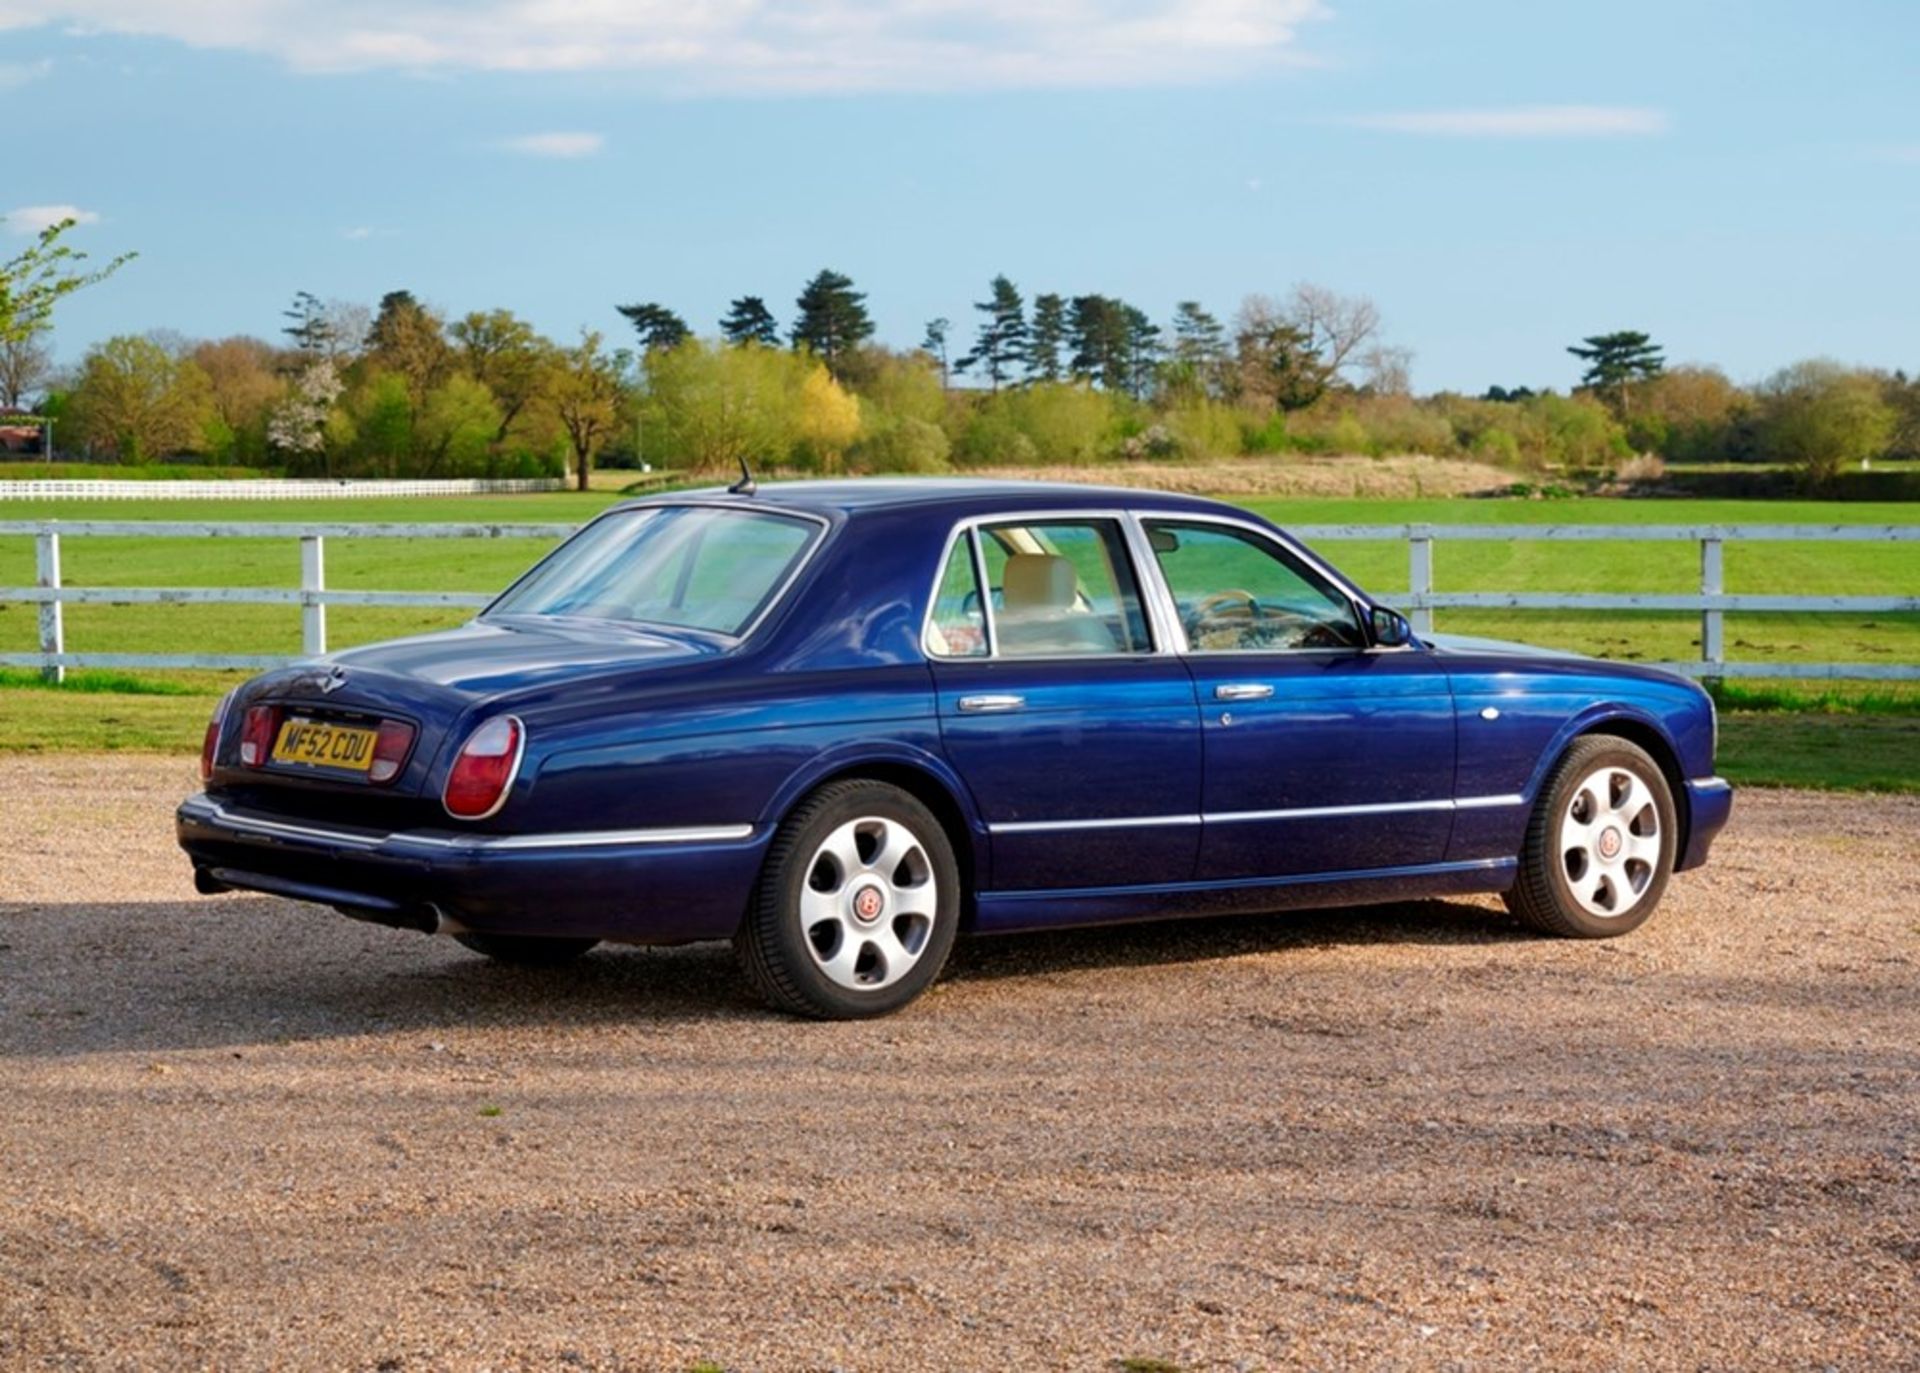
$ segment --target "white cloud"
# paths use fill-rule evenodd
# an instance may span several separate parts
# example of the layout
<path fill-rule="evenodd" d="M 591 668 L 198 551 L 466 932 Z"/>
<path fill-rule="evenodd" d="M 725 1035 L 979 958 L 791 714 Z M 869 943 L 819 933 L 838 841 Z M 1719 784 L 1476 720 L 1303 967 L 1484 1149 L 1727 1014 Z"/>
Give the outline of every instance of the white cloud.
<path fill-rule="evenodd" d="M 41 59 L 33 62 L 0 62 L 0 91 L 19 87 L 49 75 L 54 67 L 51 59 Z"/>
<path fill-rule="evenodd" d="M 599 133 L 572 131 L 531 134 L 503 140 L 500 146 L 510 151 L 543 158 L 562 159 L 578 159 L 594 156 L 604 148 L 605 138 Z"/>
<path fill-rule="evenodd" d="M 0 0 L 0 29 L 58 22 L 93 32 L 162 36 L 195 46 L 262 53 L 303 71 L 616 71 L 652 74 L 656 90 L 674 93 L 763 93 L 1160 84 L 1213 78 L 1296 60 L 1298 27 L 1327 15 L 1324 0 L 478 0 L 456 5 L 439 0 L 23 0 Z"/>
<path fill-rule="evenodd" d="M 1556 138 L 1641 136 L 1661 134 L 1669 127 L 1666 112 L 1644 107 L 1555 105 L 1472 110 L 1450 110 L 1364 115 L 1343 121 L 1359 128 L 1428 136 L 1480 138 Z"/>
<path fill-rule="evenodd" d="M 101 217 L 98 213 L 71 205 L 21 206 L 0 216 L 0 220 L 11 233 L 25 236 L 36 235 L 58 223 L 70 219 L 81 225 L 97 223 Z"/>

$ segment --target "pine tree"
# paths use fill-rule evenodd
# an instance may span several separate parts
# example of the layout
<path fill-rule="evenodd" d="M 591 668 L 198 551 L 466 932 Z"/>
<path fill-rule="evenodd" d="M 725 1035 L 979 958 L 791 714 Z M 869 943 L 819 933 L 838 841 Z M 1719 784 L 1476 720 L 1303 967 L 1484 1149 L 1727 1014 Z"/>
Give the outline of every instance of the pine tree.
<path fill-rule="evenodd" d="M 1127 390 L 1130 380 L 1131 332 L 1127 306 L 1122 301 L 1096 294 L 1073 297 L 1069 308 L 1068 340 L 1072 350 L 1070 368 L 1072 375 L 1085 381 L 1096 382 L 1110 391 Z"/>
<path fill-rule="evenodd" d="M 1028 331 L 1022 298 L 1012 281 L 1003 274 L 992 279 L 989 300 L 975 303 L 974 308 L 987 317 L 979 329 L 973 350 L 955 363 L 955 370 L 964 372 L 976 366 L 983 366 L 993 391 L 997 392 L 1002 382 L 1011 376 L 1016 366 L 1023 364 L 1027 355 Z"/>
<path fill-rule="evenodd" d="M 950 385 L 950 367 L 948 345 L 948 335 L 951 325 L 947 318 L 939 317 L 928 322 L 921 348 L 936 360 L 940 368 L 943 390 Z"/>
<path fill-rule="evenodd" d="M 1663 350 L 1652 342 L 1648 334 L 1637 331 L 1617 331 L 1582 339 L 1583 346 L 1569 346 L 1566 351 L 1590 364 L 1582 377 L 1582 385 L 1592 389 L 1612 392 L 1620 414 L 1624 417 L 1629 407 L 1629 387 L 1632 382 L 1650 380 L 1664 369 Z"/>
<path fill-rule="evenodd" d="M 722 333 L 731 344 L 738 345 L 753 343 L 769 347 L 777 347 L 779 343 L 779 330 L 777 321 L 760 296 L 747 295 L 730 301 L 729 313 L 720 322 Z"/>
<path fill-rule="evenodd" d="M 837 378 L 844 369 L 847 355 L 873 334 L 874 326 L 864 304 L 866 294 L 854 290 L 851 278 L 830 269 L 823 269 L 809 282 L 795 302 L 799 313 L 790 335 L 795 349 L 811 349 Z"/>
<path fill-rule="evenodd" d="M 632 324 L 645 352 L 649 353 L 676 347 L 690 336 L 691 331 L 683 319 L 671 309 L 654 302 L 616 306 L 617 311 Z"/>
<path fill-rule="evenodd" d="M 1163 353 L 1160 341 L 1161 331 L 1141 309 L 1129 305 L 1123 306 L 1126 334 L 1126 387 L 1136 400 L 1143 399 L 1152 388 Z"/>
<path fill-rule="evenodd" d="M 1027 380 L 1050 382 L 1058 381 L 1062 374 L 1062 350 L 1066 346 L 1068 332 L 1066 302 L 1057 293 L 1045 293 L 1034 296 L 1032 320 L 1029 331 L 1027 355 Z"/>

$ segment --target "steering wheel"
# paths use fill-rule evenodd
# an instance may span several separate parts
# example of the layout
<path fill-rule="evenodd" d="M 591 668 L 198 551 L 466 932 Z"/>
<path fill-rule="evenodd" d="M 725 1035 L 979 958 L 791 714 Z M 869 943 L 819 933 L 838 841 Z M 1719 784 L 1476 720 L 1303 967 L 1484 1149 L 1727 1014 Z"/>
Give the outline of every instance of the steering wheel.
<path fill-rule="evenodd" d="M 1191 615 L 1195 623 L 1203 623 L 1210 619 L 1226 618 L 1223 612 L 1229 603 L 1237 600 L 1244 603 L 1244 615 L 1248 618 L 1256 617 L 1259 612 L 1259 601 L 1248 591 L 1238 588 L 1229 588 L 1205 596 L 1195 603 Z"/>

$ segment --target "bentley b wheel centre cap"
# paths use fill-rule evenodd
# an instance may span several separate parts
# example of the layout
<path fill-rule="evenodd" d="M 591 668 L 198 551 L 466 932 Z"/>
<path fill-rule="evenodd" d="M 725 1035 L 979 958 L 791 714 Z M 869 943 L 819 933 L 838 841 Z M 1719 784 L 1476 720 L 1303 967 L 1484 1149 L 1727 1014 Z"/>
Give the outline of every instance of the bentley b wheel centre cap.
<path fill-rule="evenodd" d="M 868 885 L 860 888 L 853 897 L 852 911 L 856 919 L 864 924 L 870 924 L 879 919 L 885 907 L 885 898 L 877 886 Z"/>

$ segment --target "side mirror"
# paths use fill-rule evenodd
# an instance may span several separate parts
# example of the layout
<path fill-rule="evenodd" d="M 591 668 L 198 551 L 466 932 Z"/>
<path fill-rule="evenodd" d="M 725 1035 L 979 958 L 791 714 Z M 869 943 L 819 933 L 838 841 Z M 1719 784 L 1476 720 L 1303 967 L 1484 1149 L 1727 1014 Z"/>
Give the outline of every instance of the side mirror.
<path fill-rule="evenodd" d="M 1371 626 L 1375 643 L 1382 647 L 1401 647 L 1411 644 L 1414 638 L 1412 628 L 1406 617 L 1394 610 L 1383 607 L 1374 607 L 1371 611 Z"/>

